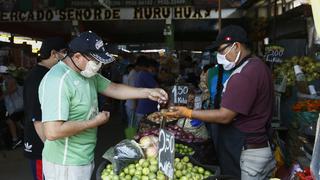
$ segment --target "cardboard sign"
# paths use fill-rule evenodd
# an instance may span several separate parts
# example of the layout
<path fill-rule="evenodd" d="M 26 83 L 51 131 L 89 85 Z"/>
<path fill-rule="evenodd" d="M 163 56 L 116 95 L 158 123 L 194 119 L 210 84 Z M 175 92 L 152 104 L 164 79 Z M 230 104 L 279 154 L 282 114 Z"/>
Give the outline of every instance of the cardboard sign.
<path fill-rule="evenodd" d="M 184 86 L 176 85 L 172 87 L 171 94 L 171 101 L 175 104 L 177 104 L 182 105 L 182 104 L 186 105 L 188 101 L 188 98 L 189 90 L 188 86 Z"/>
<path fill-rule="evenodd" d="M 283 55 L 285 49 L 283 47 L 275 45 L 270 45 L 265 48 L 265 59 L 267 62 L 278 63 L 282 63 L 282 59 L 281 59 Z"/>
<path fill-rule="evenodd" d="M 173 179 L 174 173 L 174 161 L 175 143 L 175 139 L 173 134 L 163 129 L 160 129 L 159 138 L 159 146 L 158 159 L 159 169 L 167 176 L 171 179 Z"/>

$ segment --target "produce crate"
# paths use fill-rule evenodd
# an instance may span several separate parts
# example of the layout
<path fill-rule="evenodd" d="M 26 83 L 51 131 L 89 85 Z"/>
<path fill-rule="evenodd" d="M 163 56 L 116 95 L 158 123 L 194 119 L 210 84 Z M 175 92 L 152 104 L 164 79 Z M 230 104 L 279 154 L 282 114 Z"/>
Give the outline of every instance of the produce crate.
<path fill-rule="evenodd" d="M 219 164 L 218 163 L 217 157 L 215 155 L 215 150 L 213 142 L 211 139 L 209 139 L 203 142 L 192 142 L 190 143 L 182 141 L 176 140 L 175 139 L 175 143 L 186 145 L 192 148 L 195 152 L 193 155 L 190 156 L 195 160 L 202 164 L 215 165 Z M 179 155 L 179 153 L 177 157 L 181 156 Z"/>
<path fill-rule="evenodd" d="M 197 161 L 191 158 L 190 157 L 190 161 L 193 165 L 197 166 L 202 167 L 206 170 L 208 170 L 214 173 L 214 176 L 211 176 L 206 179 L 209 180 L 216 180 L 216 179 L 220 180 L 219 176 L 220 177 L 230 177 L 228 176 L 221 176 L 220 173 L 221 173 L 220 168 L 219 166 L 205 165 L 203 165 Z M 110 164 L 112 163 L 106 160 L 105 159 L 98 167 L 96 173 L 96 180 L 102 180 L 101 175 L 102 172 L 108 164 Z M 225 179 L 220 179 L 223 180 Z"/>

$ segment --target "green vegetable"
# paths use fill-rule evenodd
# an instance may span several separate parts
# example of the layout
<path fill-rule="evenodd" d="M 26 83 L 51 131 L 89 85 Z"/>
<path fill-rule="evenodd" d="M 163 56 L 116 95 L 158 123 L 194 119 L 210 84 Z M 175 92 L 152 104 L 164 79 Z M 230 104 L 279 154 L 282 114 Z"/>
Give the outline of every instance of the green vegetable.
<path fill-rule="evenodd" d="M 156 158 L 150 158 L 148 159 L 142 159 L 138 162 L 134 164 L 129 165 L 121 171 L 119 175 L 114 174 L 112 165 L 108 164 L 102 172 L 100 177 L 104 180 L 120 180 L 118 179 L 125 180 L 166 180 L 164 173 L 158 169 L 158 162 Z M 204 169 L 203 167 L 195 166 L 191 163 L 188 156 L 184 156 L 182 159 L 178 158 L 175 158 L 174 163 L 174 180 L 201 180 L 213 175 L 210 171 Z"/>

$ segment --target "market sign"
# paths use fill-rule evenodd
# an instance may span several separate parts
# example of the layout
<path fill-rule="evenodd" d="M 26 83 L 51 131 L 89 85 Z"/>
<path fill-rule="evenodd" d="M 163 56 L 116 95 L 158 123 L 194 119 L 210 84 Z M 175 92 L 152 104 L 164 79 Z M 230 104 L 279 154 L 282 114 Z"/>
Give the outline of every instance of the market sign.
<path fill-rule="evenodd" d="M 159 170 L 160 170 L 167 176 L 171 179 L 173 179 L 174 171 L 174 163 L 175 143 L 175 139 L 173 134 L 166 130 L 162 129 L 160 129 L 159 136 L 159 143 L 158 160 Z"/>
<path fill-rule="evenodd" d="M 282 59 L 284 52 L 285 49 L 283 47 L 276 45 L 269 45 L 265 47 L 265 60 L 268 62 L 277 63 L 281 63 L 282 61 Z"/>
<path fill-rule="evenodd" d="M 113 0 L 111 1 L 110 2 L 110 6 L 113 7 L 124 7 L 141 6 L 152 6 L 159 5 L 157 6 L 168 5 L 175 5 L 192 4 L 192 0 Z"/>
<path fill-rule="evenodd" d="M 147 7 L 125 8 L 115 8 L 109 9 L 97 8 L 75 9 L 74 8 L 68 9 L 53 9 L 30 11 L 22 11 L 0 12 L 0 22 L 36 22 L 71 21 L 75 20 L 84 21 L 95 21 L 118 20 L 163 20 L 168 18 L 177 19 L 218 19 L 218 12 L 214 10 L 205 10 L 195 9 L 190 6 L 181 6 L 179 7 Z M 237 17 L 236 13 L 241 13 L 235 9 L 224 9 L 222 12 L 222 18 L 233 18 Z"/>

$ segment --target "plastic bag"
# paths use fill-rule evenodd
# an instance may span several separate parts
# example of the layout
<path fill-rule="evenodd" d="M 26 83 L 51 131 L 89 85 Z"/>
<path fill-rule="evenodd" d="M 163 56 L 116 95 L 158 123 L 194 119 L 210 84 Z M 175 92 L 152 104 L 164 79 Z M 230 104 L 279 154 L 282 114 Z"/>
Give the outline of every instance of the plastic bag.
<path fill-rule="evenodd" d="M 112 163 L 113 162 L 114 152 L 114 147 L 110 147 L 103 155 L 102 157 Z"/>
<path fill-rule="evenodd" d="M 128 166 L 128 165 L 137 161 L 144 157 L 142 149 L 139 146 L 134 140 L 130 140 L 126 139 L 118 143 L 114 148 L 114 155 L 112 163 L 113 164 L 114 172 L 114 173 L 118 175 L 121 171 L 124 168 Z"/>
<path fill-rule="evenodd" d="M 312 157 L 311 166 L 310 165 L 314 177 L 315 177 L 316 180 L 320 180 L 320 114 L 319 117 L 317 127 L 316 138 L 313 151 Z"/>
<path fill-rule="evenodd" d="M 198 124 L 198 120 L 186 119 L 186 121 L 184 124 L 184 119 L 180 119 L 177 123 L 177 124 L 179 127 L 183 127 L 183 130 L 189 133 L 192 133 L 196 138 L 200 138 L 205 139 L 205 140 L 209 138 L 209 135 L 207 130 L 205 124 L 201 122 L 199 123 Z"/>

